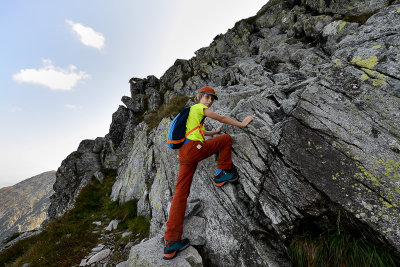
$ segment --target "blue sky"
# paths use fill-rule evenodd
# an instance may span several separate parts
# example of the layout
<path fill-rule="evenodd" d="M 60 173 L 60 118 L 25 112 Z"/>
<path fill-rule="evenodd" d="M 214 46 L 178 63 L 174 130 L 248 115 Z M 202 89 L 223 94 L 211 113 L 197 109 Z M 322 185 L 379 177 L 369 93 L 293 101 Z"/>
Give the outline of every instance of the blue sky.
<path fill-rule="evenodd" d="M 128 80 L 133 77 L 143 78 L 152 75 L 159 77 L 179 58 L 188 59 L 194 56 L 195 51 L 210 44 L 215 36 L 233 27 L 238 20 L 255 15 L 267 1 L 211 0 L 194 1 L 172 0 L 168 1 L 158 0 L 121 0 L 111 1 L 105 0 L 63 1 L 39 0 L 35 1 L 21 0 L 6 0 L 0 2 L 0 27 L 1 31 L 0 48 L 1 57 L 0 66 L 0 173 L 0 187 L 12 185 L 20 181 L 49 170 L 57 170 L 63 160 L 72 152 L 76 150 L 81 140 L 104 136 L 108 131 L 113 112 L 117 110 L 121 97 L 130 94 Z"/>

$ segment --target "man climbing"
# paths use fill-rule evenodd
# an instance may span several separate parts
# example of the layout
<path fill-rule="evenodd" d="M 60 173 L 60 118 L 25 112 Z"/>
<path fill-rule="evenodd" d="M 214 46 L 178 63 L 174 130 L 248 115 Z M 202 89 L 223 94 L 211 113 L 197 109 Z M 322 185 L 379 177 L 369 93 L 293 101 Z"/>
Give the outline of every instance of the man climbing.
<path fill-rule="evenodd" d="M 185 239 L 181 240 L 186 205 L 189 194 L 192 181 L 198 162 L 209 157 L 215 153 L 219 152 L 217 168 L 214 178 L 214 182 L 216 186 L 221 186 L 228 182 L 236 181 L 238 178 L 234 173 L 232 166 L 231 152 L 232 142 L 232 137 L 228 134 L 221 135 L 205 140 L 205 136 L 210 136 L 221 133 L 221 126 L 215 131 L 206 131 L 202 123 L 204 117 L 208 117 L 223 123 L 240 127 L 246 127 L 254 118 L 254 116 L 248 116 L 241 122 L 226 116 L 222 116 L 210 110 L 214 100 L 219 100 L 213 88 L 207 86 L 200 89 L 195 99 L 197 103 L 191 107 L 186 124 L 186 139 L 184 144 L 179 150 L 179 168 L 178 177 L 167 223 L 167 229 L 164 236 L 165 241 L 163 258 L 167 260 L 174 258 L 178 253 L 189 246 L 189 240 Z"/>

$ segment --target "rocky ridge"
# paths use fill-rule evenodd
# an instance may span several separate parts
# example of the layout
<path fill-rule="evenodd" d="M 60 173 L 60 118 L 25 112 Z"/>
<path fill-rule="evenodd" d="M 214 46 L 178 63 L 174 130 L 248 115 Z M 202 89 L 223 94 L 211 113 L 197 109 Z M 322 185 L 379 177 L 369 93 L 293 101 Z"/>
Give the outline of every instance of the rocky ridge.
<path fill-rule="evenodd" d="M 78 192 L 100 168 L 118 168 L 118 175 L 111 198 L 122 202 L 138 198 L 138 215 L 151 216 L 151 243 L 163 233 L 177 175 L 177 152 L 166 147 L 166 134 L 171 118 L 165 118 L 152 130 L 143 120 L 179 95 L 194 96 L 198 89 L 207 84 L 215 88 L 220 100 L 213 104 L 213 111 L 241 120 L 248 115 L 256 114 L 256 119 L 245 130 L 223 125 L 223 131 L 231 134 L 234 140 L 232 155 L 240 176 L 238 184 L 215 188 L 211 178 L 216 165 L 214 156 L 199 164 L 192 186 L 189 204 L 196 207 L 187 216 L 184 235 L 191 238 L 205 265 L 220 266 L 290 266 L 286 249 L 294 235 L 308 228 L 322 232 L 330 227 L 343 227 L 357 237 L 364 238 L 391 251 L 398 258 L 400 254 L 400 156 L 400 2 L 382 0 L 368 1 L 353 1 L 275 0 L 268 3 L 253 17 L 240 21 L 226 33 L 217 36 L 209 46 L 196 51 L 196 56 L 189 60 L 177 60 L 160 79 L 150 75 L 146 79 L 132 78 L 130 82 L 131 96 L 122 97 L 123 104 L 114 114 L 109 134 L 103 138 L 83 141 L 77 150 L 65 160 L 58 171 L 49 216 L 55 218 L 71 208 Z M 129 266 L 135 266 L 136 253 L 131 252 Z M 220 125 L 208 119 L 206 127 L 211 129 Z M 141 251 L 141 247 L 134 247 L 132 251 Z"/>

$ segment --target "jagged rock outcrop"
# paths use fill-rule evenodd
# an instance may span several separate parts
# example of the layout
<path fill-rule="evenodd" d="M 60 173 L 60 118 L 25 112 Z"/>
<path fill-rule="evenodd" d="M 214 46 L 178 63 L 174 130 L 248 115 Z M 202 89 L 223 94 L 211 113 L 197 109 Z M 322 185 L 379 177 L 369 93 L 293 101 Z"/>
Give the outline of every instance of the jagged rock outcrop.
<path fill-rule="evenodd" d="M 48 210 L 48 215 L 49 219 L 57 218 L 72 208 L 78 195 L 82 188 L 89 184 L 95 173 L 101 169 L 102 167 L 99 150 L 99 141 L 101 144 L 104 140 L 97 139 L 95 140 L 83 140 L 76 151 L 71 153 L 62 163 L 56 173 L 56 180 L 53 187 L 55 193 L 50 197 L 51 204 Z"/>
<path fill-rule="evenodd" d="M 62 215 L 73 207 L 76 198 L 83 187 L 90 183 L 92 178 L 101 168 L 116 169 L 120 168 L 120 163 L 126 158 L 130 151 L 133 143 L 137 126 L 149 112 L 156 111 L 163 102 L 165 88 L 161 88 L 159 79 L 151 75 L 144 79 L 136 78 L 129 79 L 130 87 L 131 97 L 123 96 L 121 100 L 126 106 L 120 105 L 117 111 L 113 113 L 109 133 L 104 137 L 99 137 L 94 140 L 85 140 L 81 142 L 77 151 L 70 154 L 62 163 L 60 167 L 57 171 L 57 179 L 54 188 L 55 193 L 51 198 L 51 205 L 48 211 L 49 218 L 53 219 Z"/>
<path fill-rule="evenodd" d="M 151 216 L 151 237 L 162 236 L 177 175 L 177 151 L 170 150 L 166 144 L 166 134 L 171 118 L 164 118 L 155 130 L 140 120 L 158 105 L 166 104 L 177 95 L 193 96 L 204 85 L 214 86 L 220 99 L 212 107 L 215 112 L 241 120 L 250 114 L 257 117 L 245 130 L 225 125 L 223 131 L 231 134 L 234 140 L 232 155 L 240 176 L 238 184 L 215 188 L 212 178 L 216 165 L 214 156 L 200 163 L 194 178 L 189 201 L 200 201 L 201 209 L 185 221 L 205 229 L 196 236 L 197 248 L 205 263 L 214 266 L 290 266 L 286 249 L 294 235 L 308 228 L 322 232 L 329 227 L 343 227 L 356 236 L 365 237 L 377 245 L 385 247 L 396 257 L 400 257 L 400 156 L 400 0 L 355 1 L 271 0 L 253 17 L 240 21 L 226 33 L 217 36 L 209 47 L 201 48 L 191 60 L 179 60 L 159 79 L 150 76 L 146 79 L 131 78 L 131 96 L 122 99 L 131 115 L 124 117 L 131 126 L 118 128 L 118 136 L 124 135 L 119 144 L 127 144 L 118 163 L 111 166 L 118 169 L 118 176 L 113 188 L 112 199 L 124 202 L 134 198 L 139 199 L 138 208 L 139 215 Z M 207 128 L 215 128 L 220 125 L 214 121 L 206 121 Z M 190 238 L 195 234 L 189 230 L 183 234 Z"/>
<path fill-rule="evenodd" d="M 55 171 L 49 171 L 35 176 L 18 183 L 12 186 L 0 189 L 0 243 L 14 233 L 20 233 L 34 230 L 40 227 L 47 217 L 47 210 L 50 204 L 50 197 L 54 192 L 51 188 L 55 181 Z"/>

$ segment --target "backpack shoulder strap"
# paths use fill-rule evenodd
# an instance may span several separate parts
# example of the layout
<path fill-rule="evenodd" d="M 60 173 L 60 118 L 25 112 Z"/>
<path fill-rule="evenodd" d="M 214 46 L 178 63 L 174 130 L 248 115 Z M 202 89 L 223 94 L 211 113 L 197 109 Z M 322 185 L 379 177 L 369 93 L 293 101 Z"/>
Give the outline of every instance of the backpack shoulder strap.
<path fill-rule="evenodd" d="M 187 133 L 186 132 L 185 138 L 191 134 L 193 132 L 198 129 L 203 138 L 203 140 L 205 140 L 204 133 L 202 129 L 203 123 L 204 125 L 205 116 L 203 116 L 203 120 L 202 118 L 200 125 L 194 128 Z"/>

